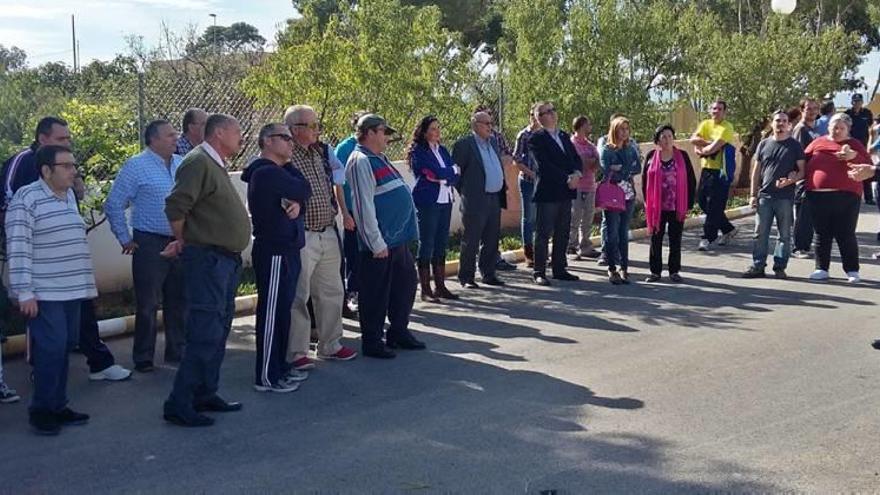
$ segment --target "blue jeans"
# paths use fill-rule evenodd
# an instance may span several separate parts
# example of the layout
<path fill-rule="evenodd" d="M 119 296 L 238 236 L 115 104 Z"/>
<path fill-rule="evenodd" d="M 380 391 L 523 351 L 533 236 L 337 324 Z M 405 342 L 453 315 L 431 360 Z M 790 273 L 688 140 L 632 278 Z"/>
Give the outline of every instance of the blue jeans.
<path fill-rule="evenodd" d="M 603 211 L 603 223 L 605 227 L 605 238 L 603 244 L 603 251 L 608 262 L 608 269 L 613 272 L 619 266 L 621 270 L 627 270 L 628 266 L 628 258 L 629 224 L 634 211 L 635 200 L 627 200 L 625 211 Z"/>
<path fill-rule="evenodd" d="M 535 205 L 532 201 L 535 186 L 534 182 L 524 180 L 521 178 L 519 182 L 521 205 L 521 230 L 522 244 L 530 246 L 534 244 L 534 240 L 533 236 L 534 232 L 535 216 Z"/>
<path fill-rule="evenodd" d="M 29 412 L 57 412 L 63 409 L 68 402 L 66 392 L 69 362 L 69 353 L 78 342 L 81 300 L 71 301 L 38 301 L 38 315 L 28 322 L 28 333 L 31 347 L 30 351 L 33 365 L 34 390 Z"/>
<path fill-rule="evenodd" d="M 220 368 L 225 354 L 225 347 L 234 314 L 234 299 L 239 280 L 241 261 L 239 256 L 221 252 L 210 247 L 187 245 L 182 256 L 187 304 L 186 330 L 184 354 L 175 378 L 173 389 L 165 405 L 165 411 L 178 414 L 185 417 L 195 414 L 194 403 L 210 399 L 217 394 Z"/>
<path fill-rule="evenodd" d="M 790 256 L 791 240 L 791 231 L 793 220 L 793 199 L 775 199 L 762 197 L 758 199 L 758 204 L 754 237 L 753 263 L 756 268 L 764 270 L 768 253 L 770 232 L 775 217 L 778 231 L 778 237 L 773 257 L 774 261 L 773 270 L 782 270 L 786 268 Z"/>
<path fill-rule="evenodd" d="M 417 214 L 419 234 L 418 262 L 428 263 L 433 259 L 441 259 L 445 261 L 449 235 L 452 207 L 452 203 L 440 204 L 436 203 L 417 207 Z"/>

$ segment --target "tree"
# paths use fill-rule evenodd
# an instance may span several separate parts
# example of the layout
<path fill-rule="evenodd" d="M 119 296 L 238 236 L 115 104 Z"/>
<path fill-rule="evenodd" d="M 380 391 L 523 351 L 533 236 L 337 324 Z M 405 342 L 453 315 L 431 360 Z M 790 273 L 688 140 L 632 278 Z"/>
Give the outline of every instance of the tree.
<path fill-rule="evenodd" d="M 0 74 L 20 70 L 26 67 L 27 56 L 25 52 L 16 46 L 12 46 L 7 48 L 2 44 L 0 44 Z"/>
<path fill-rule="evenodd" d="M 200 37 L 186 47 L 187 54 L 191 56 L 200 55 L 216 55 L 233 54 L 245 52 L 261 52 L 267 40 L 259 34 L 258 28 L 244 22 L 236 22 L 229 26 L 208 26 Z"/>
<path fill-rule="evenodd" d="M 246 78 L 244 88 L 262 104 L 281 108 L 292 103 L 307 103 L 315 107 L 329 136 L 341 137 L 350 133 L 349 118 L 356 110 L 369 110 L 383 114 L 394 127 L 410 130 L 423 115 L 433 113 L 443 121 L 448 136 L 463 132 L 468 124 L 468 104 L 463 100 L 477 77 L 470 62 L 471 56 L 461 43 L 458 35 L 442 27 L 440 10 L 435 7 L 402 6 L 398 0 L 373 0 L 353 7 L 340 1 L 338 11 L 330 15 L 323 29 L 318 26 L 324 21 L 307 8 L 300 26 L 312 26 L 300 34 L 304 39 L 289 38 L 289 44 L 282 46 Z"/>

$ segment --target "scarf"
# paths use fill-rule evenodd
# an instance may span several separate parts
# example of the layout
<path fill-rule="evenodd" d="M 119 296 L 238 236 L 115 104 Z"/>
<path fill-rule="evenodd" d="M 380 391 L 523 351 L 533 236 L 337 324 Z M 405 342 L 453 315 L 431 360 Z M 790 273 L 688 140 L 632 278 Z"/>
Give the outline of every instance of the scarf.
<path fill-rule="evenodd" d="M 658 148 L 654 153 L 647 174 L 647 185 L 645 193 L 645 206 L 647 226 L 650 233 L 656 233 L 659 229 L 662 206 L 662 192 L 663 174 L 661 162 L 661 152 Z M 687 214 L 688 191 L 687 187 L 687 176 L 684 159 L 681 151 L 673 147 L 673 156 L 676 175 L 676 214 L 678 221 L 684 221 Z"/>

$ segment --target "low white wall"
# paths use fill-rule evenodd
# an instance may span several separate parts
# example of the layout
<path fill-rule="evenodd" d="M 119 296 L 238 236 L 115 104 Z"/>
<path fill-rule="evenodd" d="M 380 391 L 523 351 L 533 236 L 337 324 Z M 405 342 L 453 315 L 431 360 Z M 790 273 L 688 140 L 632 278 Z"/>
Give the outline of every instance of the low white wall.
<path fill-rule="evenodd" d="M 103 224 L 89 234 L 89 243 L 95 268 L 98 290 L 103 293 L 125 290 L 132 287 L 132 281 L 130 265 L 130 257 L 121 254 L 121 248 L 112 233 L 107 222 Z M 520 203 L 518 187 L 518 173 L 515 167 L 509 167 L 505 172 L 508 188 L 508 208 L 502 214 L 502 228 L 518 228 L 520 221 Z M 229 176 L 244 202 L 246 197 L 246 183 L 240 180 L 241 172 L 233 172 Z M 402 162 L 393 162 L 396 168 L 411 186 L 414 182 L 414 178 L 408 167 Z M 677 141 L 676 145 L 689 153 L 693 165 L 699 172 L 699 159 L 693 154 L 687 141 Z M 456 204 L 452 212 L 451 231 L 455 232 L 461 229 L 461 216 Z M 641 144 L 642 156 L 653 148 L 653 144 Z M 245 264 L 250 265 L 250 245 L 243 254 Z M 638 193 L 641 197 L 640 177 L 635 179 Z M 738 163 L 737 172 L 738 177 L 741 168 Z"/>

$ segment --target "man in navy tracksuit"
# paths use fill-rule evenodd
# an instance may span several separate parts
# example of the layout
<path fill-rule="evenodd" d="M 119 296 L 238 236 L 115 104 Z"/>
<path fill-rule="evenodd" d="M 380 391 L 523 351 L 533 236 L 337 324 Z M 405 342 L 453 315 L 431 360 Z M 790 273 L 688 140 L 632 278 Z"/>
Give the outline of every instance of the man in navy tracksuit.
<path fill-rule="evenodd" d="M 292 151 L 292 137 L 288 128 L 281 124 L 268 124 L 262 128 L 259 135 L 260 157 L 251 162 L 242 174 L 242 180 L 248 183 L 248 208 L 252 216 L 254 240 L 252 252 L 252 261 L 256 276 L 258 295 L 256 333 L 256 369 L 255 390 L 263 392 L 292 392 L 298 388 L 299 382 L 307 378 L 308 373 L 290 369 L 285 360 L 288 344 L 291 306 L 295 297 L 297 282 L 301 270 L 300 251 L 305 241 L 302 211 L 311 192 L 309 184 L 303 175 L 289 163 Z"/>

